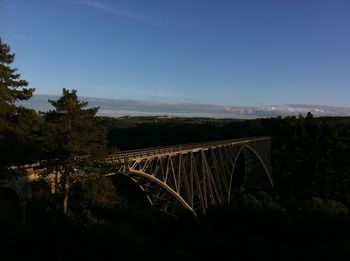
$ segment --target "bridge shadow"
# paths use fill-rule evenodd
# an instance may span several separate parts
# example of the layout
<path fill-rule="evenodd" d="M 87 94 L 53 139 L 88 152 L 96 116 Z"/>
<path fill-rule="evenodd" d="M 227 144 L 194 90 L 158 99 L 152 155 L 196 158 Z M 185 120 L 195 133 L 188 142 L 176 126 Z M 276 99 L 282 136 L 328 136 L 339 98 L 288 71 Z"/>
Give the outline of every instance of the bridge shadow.
<path fill-rule="evenodd" d="M 242 163 L 241 168 L 243 168 L 244 163 L 244 177 L 240 181 L 242 186 L 251 191 L 260 190 L 267 192 L 272 192 L 273 188 L 270 180 L 269 175 L 271 176 L 271 173 L 267 173 L 262 163 L 259 159 L 256 154 L 254 154 L 250 149 L 244 150 L 241 159 Z"/>
<path fill-rule="evenodd" d="M 148 199 L 147 198 L 147 194 L 140 188 L 138 184 L 137 184 L 127 175 L 123 173 L 117 173 L 108 177 L 112 182 L 116 190 L 117 195 L 125 200 L 128 206 L 141 208 L 145 208 L 150 207 L 150 203 Z"/>
<path fill-rule="evenodd" d="M 17 194 L 13 189 L 5 187 L 0 187 L 0 235 L 3 236 L 15 235 L 17 233 L 20 226 L 22 222 L 21 210 L 19 198 Z"/>
<path fill-rule="evenodd" d="M 147 181 L 147 188 L 141 188 L 140 184 L 134 181 L 131 176 L 124 173 L 118 173 L 109 177 L 116 189 L 116 194 L 124 199 L 128 208 L 133 208 L 146 211 L 153 209 L 157 212 L 161 210 L 161 212 L 168 216 L 185 218 L 189 220 L 193 220 L 193 213 L 192 213 L 186 209 L 167 192 L 164 188 L 160 186 L 155 183 Z M 158 196 L 162 195 L 164 198 L 158 197 L 156 203 L 154 200 L 154 195 L 152 196 L 153 201 L 148 197 L 149 195 L 148 193 L 154 194 L 155 190 Z"/>
<path fill-rule="evenodd" d="M 231 198 L 234 198 L 237 193 L 239 193 L 241 187 L 244 186 L 246 173 L 245 174 L 246 164 L 245 158 L 243 153 L 239 155 L 237 160 L 236 163 L 235 169 L 233 173 L 231 187 L 232 187 L 231 191 Z"/>
<path fill-rule="evenodd" d="M 268 194 L 273 195 L 273 187 L 269 178 L 270 173 L 267 172 L 262 163 L 255 153 L 248 148 L 244 148 L 237 158 L 235 164 L 231 182 L 230 195 L 230 200 L 222 205 L 228 204 L 232 201 L 239 197 L 243 190 L 247 193 L 253 194 L 257 194 L 263 192 Z M 212 205 L 208 207 L 216 207 Z"/>
<path fill-rule="evenodd" d="M 52 207 L 51 201 L 53 196 L 50 185 L 46 181 L 42 180 L 38 180 L 27 184 L 26 189 L 25 198 L 26 204 L 25 208 L 26 212 L 26 219 L 28 219 L 32 222 L 41 222 L 45 217 L 46 212 Z"/>

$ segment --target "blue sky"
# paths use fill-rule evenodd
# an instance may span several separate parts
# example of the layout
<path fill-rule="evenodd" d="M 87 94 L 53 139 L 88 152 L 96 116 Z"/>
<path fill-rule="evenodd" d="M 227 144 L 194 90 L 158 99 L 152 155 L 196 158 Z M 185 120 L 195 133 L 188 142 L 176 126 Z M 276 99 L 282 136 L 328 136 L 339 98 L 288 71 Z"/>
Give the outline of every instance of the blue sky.
<path fill-rule="evenodd" d="M 350 0 L 219 0 L 215 1 L 185 0 L 129 0 L 119 1 L 97 0 L 0 0 L 0 35 L 16 54 L 15 65 L 21 74 L 39 94 L 60 94 L 63 87 L 77 90 L 80 96 L 123 99 L 141 99 L 168 102 L 189 102 L 245 106 L 256 106 L 274 104 L 316 104 L 340 106 L 350 106 Z"/>

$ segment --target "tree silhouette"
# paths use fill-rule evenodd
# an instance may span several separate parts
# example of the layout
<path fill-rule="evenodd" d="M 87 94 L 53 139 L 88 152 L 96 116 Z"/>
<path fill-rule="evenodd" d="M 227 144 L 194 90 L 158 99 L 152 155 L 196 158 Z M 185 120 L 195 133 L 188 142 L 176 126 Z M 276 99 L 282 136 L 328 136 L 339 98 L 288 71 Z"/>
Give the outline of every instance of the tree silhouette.
<path fill-rule="evenodd" d="M 16 68 L 11 68 L 10 65 L 14 62 L 15 54 L 10 54 L 10 46 L 2 42 L 0 37 L 0 174 L 2 174 L 1 180 L 9 177 L 8 165 L 18 164 L 24 161 L 28 153 L 24 153 L 26 145 L 30 140 L 31 127 L 37 118 L 36 113 L 32 110 L 27 109 L 21 106 L 17 106 L 15 102 L 26 100 L 32 97 L 34 90 L 33 88 L 25 88 L 29 85 L 27 81 L 20 79 L 20 74 L 18 73 Z"/>
<path fill-rule="evenodd" d="M 98 127 L 96 121 L 96 114 L 99 108 L 87 108 L 88 103 L 79 101 L 76 90 L 70 91 L 63 88 L 63 94 L 57 101 L 49 100 L 54 109 L 49 111 L 44 115 L 46 127 L 46 131 L 44 137 L 44 147 L 47 152 L 48 166 L 47 174 L 55 170 L 56 176 L 56 190 L 58 194 L 65 214 L 67 210 L 68 190 L 72 183 L 78 179 L 84 177 L 89 173 L 96 173 L 94 166 L 98 165 L 98 161 L 104 157 L 106 153 L 106 147 L 105 134 L 104 130 Z"/>

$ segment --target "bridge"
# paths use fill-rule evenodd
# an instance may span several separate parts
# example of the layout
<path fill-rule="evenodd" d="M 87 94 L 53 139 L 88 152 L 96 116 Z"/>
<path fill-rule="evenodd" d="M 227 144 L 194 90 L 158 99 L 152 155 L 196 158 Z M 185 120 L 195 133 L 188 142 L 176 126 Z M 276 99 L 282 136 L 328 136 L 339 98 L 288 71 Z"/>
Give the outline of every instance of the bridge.
<path fill-rule="evenodd" d="M 235 180 L 240 179 L 239 185 L 263 188 L 273 188 L 273 182 L 271 174 L 270 149 L 270 137 L 253 137 L 247 138 L 213 141 L 143 149 L 137 150 L 122 151 L 107 157 L 106 162 L 111 164 L 111 169 L 104 175 L 109 176 L 124 174 L 129 177 L 142 189 L 151 205 L 156 207 L 168 213 L 172 213 L 179 208 L 185 208 L 194 214 L 205 213 L 210 206 L 229 203 L 233 197 Z M 17 172 L 21 173 L 17 179 L 2 185 L 2 189 L 6 188 L 11 189 L 15 192 L 21 203 L 24 207 L 24 196 L 28 183 L 42 179 L 40 163 L 28 165 L 17 167 Z M 53 175 L 45 178 L 54 194 Z M 243 175 L 238 173 L 243 166 Z"/>

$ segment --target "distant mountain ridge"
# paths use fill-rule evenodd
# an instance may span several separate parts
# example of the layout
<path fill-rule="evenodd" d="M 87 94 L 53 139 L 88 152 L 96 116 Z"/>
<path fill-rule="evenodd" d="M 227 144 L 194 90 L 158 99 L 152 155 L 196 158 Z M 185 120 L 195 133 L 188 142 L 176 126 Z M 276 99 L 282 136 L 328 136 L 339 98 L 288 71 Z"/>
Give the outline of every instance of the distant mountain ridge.
<path fill-rule="evenodd" d="M 201 117 L 224 118 L 250 119 L 257 118 L 283 116 L 305 114 L 309 111 L 316 116 L 350 116 L 350 107 L 341 107 L 317 105 L 297 104 L 280 105 L 258 106 L 254 107 L 250 106 L 229 106 L 209 104 L 179 103 L 169 103 L 141 100 L 112 99 L 85 97 L 80 97 L 81 100 L 88 102 L 90 107 L 100 107 L 99 115 L 112 117 L 131 116 L 158 116 L 163 115 L 185 117 Z M 29 100 L 18 104 L 40 111 L 46 111 L 52 108 L 48 101 L 50 99 L 56 100 L 59 96 L 51 95 L 44 95 L 36 94 Z"/>

